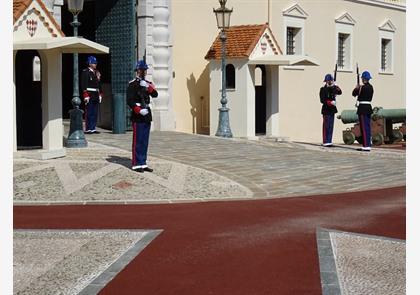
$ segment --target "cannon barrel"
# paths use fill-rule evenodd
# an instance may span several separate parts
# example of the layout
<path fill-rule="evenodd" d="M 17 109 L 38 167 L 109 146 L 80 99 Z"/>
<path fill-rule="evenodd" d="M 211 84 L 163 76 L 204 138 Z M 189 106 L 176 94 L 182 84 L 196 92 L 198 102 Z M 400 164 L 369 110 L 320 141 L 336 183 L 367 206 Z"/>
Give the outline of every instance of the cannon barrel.
<path fill-rule="evenodd" d="M 356 110 L 343 110 L 340 115 L 337 116 L 337 119 L 341 119 L 344 124 L 353 123 L 357 123 L 358 121 L 358 116 Z"/>
<path fill-rule="evenodd" d="M 390 120 L 394 123 L 401 123 L 405 122 L 406 118 L 406 109 L 384 109 L 380 107 L 373 108 L 372 120 L 376 121 L 381 118 L 385 119 Z M 337 116 L 337 119 L 341 119 L 344 124 L 353 123 L 357 123 L 358 119 L 357 110 L 343 110 L 340 115 Z"/>
<path fill-rule="evenodd" d="M 382 118 L 389 120 L 390 120 L 394 123 L 401 123 L 405 122 L 406 118 L 406 109 L 384 109 L 380 107 L 375 107 L 373 110 L 372 119 L 375 120 Z"/>

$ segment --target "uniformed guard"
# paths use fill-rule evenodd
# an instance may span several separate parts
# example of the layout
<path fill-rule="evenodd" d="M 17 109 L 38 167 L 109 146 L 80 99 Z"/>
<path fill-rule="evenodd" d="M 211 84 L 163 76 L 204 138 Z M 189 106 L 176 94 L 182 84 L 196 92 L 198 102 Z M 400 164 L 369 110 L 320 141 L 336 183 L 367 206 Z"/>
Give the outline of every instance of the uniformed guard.
<path fill-rule="evenodd" d="M 144 80 L 147 73 L 148 66 L 144 60 L 139 60 L 136 65 L 135 72 L 136 70 L 136 78 L 129 82 L 127 90 L 127 103 L 131 110 L 131 118 L 133 129 L 132 160 L 132 169 L 138 172 L 154 172 L 147 164 L 147 155 L 152 117 L 150 106 L 150 97 L 156 98 L 158 94 L 154 85 L 151 81 Z"/>
<path fill-rule="evenodd" d="M 364 71 L 361 76 L 363 85 L 357 84 L 352 93 L 355 98 L 357 95 L 357 101 L 356 103 L 360 129 L 362 138 L 362 148 L 357 150 L 369 152 L 371 149 L 371 115 L 373 112 L 371 104 L 374 92 L 373 87 L 369 82 L 372 78 L 368 71 Z"/>
<path fill-rule="evenodd" d="M 325 85 L 320 88 L 319 97 L 320 95 L 320 101 L 322 104 L 321 114 L 323 115 L 323 127 L 322 131 L 323 137 L 323 146 L 328 147 L 333 147 L 332 140 L 334 122 L 334 114 L 337 113 L 336 102 L 336 95 L 341 95 L 342 91 L 338 85 L 336 85 L 334 80 L 331 74 L 327 74 L 324 79 Z"/>
<path fill-rule="evenodd" d="M 85 105 L 85 134 L 101 133 L 96 129 L 99 105 L 102 101 L 103 95 L 100 80 L 101 75 L 97 68 L 97 59 L 93 56 L 88 56 L 87 61 L 88 67 L 82 71 L 81 78 L 81 88 Z"/>

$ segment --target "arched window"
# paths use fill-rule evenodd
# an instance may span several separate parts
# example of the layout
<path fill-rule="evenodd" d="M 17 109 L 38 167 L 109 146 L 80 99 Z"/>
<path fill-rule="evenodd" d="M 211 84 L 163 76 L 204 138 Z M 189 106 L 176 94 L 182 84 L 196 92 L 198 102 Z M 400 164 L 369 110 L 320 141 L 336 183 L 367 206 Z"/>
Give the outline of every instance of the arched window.
<path fill-rule="evenodd" d="M 41 65 L 40 58 L 38 56 L 34 56 L 33 61 L 33 68 L 32 66 L 33 72 L 33 81 L 41 81 Z"/>
<path fill-rule="evenodd" d="M 261 68 L 257 66 L 255 69 L 255 73 L 254 71 L 255 77 L 254 82 L 254 86 L 262 86 L 262 70 Z"/>
<path fill-rule="evenodd" d="M 235 69 L 233 65 L 232 64 L 228 64 L 226 67 L 226 88 L 229 89 L 235 89 Z"/>

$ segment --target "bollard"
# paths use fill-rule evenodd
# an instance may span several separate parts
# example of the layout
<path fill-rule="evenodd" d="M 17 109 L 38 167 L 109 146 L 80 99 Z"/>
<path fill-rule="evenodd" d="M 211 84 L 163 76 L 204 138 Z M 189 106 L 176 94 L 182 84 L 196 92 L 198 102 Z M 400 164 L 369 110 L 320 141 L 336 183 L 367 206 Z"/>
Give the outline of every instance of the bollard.
<path fill-rule="evenodd" d="M 121 93 L 118 93 L 113 95 L 113 124 L 112 128 L 114 134 L 124 134 L 126 131 L 126 116 L 125 112 L 126 108 L 126 102 L 125 95 Z"/>

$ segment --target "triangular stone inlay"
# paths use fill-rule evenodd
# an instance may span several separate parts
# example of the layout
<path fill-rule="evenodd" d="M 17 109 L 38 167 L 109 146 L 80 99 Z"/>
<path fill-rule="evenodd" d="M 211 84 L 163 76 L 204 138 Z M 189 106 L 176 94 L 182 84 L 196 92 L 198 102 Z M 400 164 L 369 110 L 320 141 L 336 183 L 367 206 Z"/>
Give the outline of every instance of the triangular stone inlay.
<path fill-rule="evenodd" d="M 336 21 L 334 22 L 347 24 L 354 25 L 356 24 L 356 22 L 353 18 L 349 13 L 345 13 L 339 17 L 334 20 Z"/>
<path fill-rule="evenodd" d="M 303 18 L 307 18 L 308 14 L 304 11 L 302 7 L 297 4 L 296 4 L 283 11 L 283 15 L 286 16 L 296 17 Z"/>
<path fill-rule="evenodd" d="M 392 32 L 395 32 L 396 30 L 396 28 L 394 24 L 389 20 L 387 20 L 383 25 L 378 28 L 381 30 L 388 31 Z"/>

